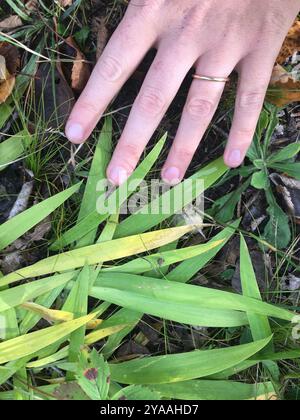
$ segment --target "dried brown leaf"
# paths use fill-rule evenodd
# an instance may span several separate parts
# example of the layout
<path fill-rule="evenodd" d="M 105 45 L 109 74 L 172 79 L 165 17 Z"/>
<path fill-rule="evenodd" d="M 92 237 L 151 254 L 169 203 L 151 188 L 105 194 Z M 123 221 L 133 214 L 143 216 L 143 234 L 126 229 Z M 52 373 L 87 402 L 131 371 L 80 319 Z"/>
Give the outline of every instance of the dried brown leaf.
<path fill-rule="evenodd" d="M 278 107 L 282 107 L 291 103 L 300 101 L 300 81 L 296 79 L 295 75 L 286 71 L 282 66 L 276 65 L 274 68 L 271 80 L 267 94 L 267 100 Z"/>
<path fill-rule="evenodd" d="M 106 26 L 105 19 L 104 17 L 94 17 L 92 21 L 92 30 L 97 40 L 96 45 L 97 45 L 96 50 L 96 56 L 97 60 L 99 59 L 103 52 L 108 40 L 108 30 Z"/>
<path fill-rule="evenodd" d="M 63 7 L 68 7 L 72 5 L 73 4 L 73 0 L 59 0 L 59 4 Z"/>
<path fill-rule="evenodd" d="M 77 93 L 81 93 L 85 87 L 89 79 L 91 74 L 90 65 L 88 64 L 84 55 L 80 50 L 78 46 L 72 37 L 66 38 L 66 42 L 75 52 L 75 58 L 71 74 L 71 86 L 73 90 Z"/>
<path fill-rule="evenodd" d="M 6 42 L 0 42 L 0 104 L 5 102 L 11 94 L 15 85 L 15 74 L 19 65 L 19 60 L 18 51 L 16 47 Z"/>
<path fill-rule="evenodd" d="M 0 30 L 11 30 L 23 25 L 21 18 L 17 15 L 12 15 L 1 21 L 0 22 Z"/>
<path fill-rule="evenodd" d="M 300 22 L 298 19 L 291 28 L 288 33 L 277 59 L 277 63 L 282 64 L 291 56 L 295 53 L 295 52 L 300 51 Z"/>

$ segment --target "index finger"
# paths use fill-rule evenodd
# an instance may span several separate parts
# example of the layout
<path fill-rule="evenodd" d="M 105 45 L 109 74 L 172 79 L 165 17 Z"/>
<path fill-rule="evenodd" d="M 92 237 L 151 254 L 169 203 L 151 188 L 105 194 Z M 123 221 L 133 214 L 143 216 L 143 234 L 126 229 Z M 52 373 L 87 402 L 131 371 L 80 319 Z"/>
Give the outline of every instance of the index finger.
<path fill-rule="evenodd" d="M 72 111 L 66 126 L 66 135 L 69 140 L 74 143 L 82 143 L 88 138 L 107 107 L 126 81 L 136 68 L 146 53 L 151 47 L 155 41 L 155 33 L 150 24 L 145 26 L 145 21 L 133 18 L 129 18 L 125 17 L 113 35 L 98 62 L 92 74 L 88 83 L 74 107 Z"/>

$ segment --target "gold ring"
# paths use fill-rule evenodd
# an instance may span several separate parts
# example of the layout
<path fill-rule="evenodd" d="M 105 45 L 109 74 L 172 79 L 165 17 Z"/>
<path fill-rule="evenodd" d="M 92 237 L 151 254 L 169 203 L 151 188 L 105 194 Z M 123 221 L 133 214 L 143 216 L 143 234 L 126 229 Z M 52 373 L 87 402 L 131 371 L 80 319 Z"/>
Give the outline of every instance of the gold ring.
<path fill-rule="evenodd" d="M 194 74 L 193 77 L 194 79 L 199 80 L 213 82 L 218 82 L 225 83 L 229 81 L 231 79 L 228 77 L 214 77 L 204 76 L 196 74 Z"/>

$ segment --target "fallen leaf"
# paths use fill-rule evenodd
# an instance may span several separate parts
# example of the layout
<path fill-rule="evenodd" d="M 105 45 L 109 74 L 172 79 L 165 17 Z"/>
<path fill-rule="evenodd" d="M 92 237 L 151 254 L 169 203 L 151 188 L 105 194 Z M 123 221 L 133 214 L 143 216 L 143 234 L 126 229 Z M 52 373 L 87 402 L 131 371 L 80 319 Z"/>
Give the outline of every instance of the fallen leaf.
<path fill-rule="evenodd" d="M 59 0 L 59 4 L 63 7 L 68 7 L 72 5 L 73 4 L 73 0 Z"/>
<path fill-rule="evenodd" d="M 72 37 L 66 38 L 66 42 L 74 51 L 75 57 L 71 73 L 71 86 L 74 91 L 78 94 L 82 92 L 86 85 L 89 79 L 91 74 L 90 65 L 88 64 L 84 55 L 80 50 L 78 46 Z"/>
<path fill-rule="evenodd" d="M 298 19 L 290 29 L 281 49 L 281 50 L 277 59 L 277 63 L 282 64 L 291 56 L 298 51 L 300 51 L 300 22 Z"/>
<path fill-rule="evenodd" d="M 105 23 L 105 19 L 106 18 L 97 16 L 93 18 L 92 23 L 92 31 L 97 39 L 96 44 L 96 56 L 97 60 L 99 59 L 103 52 L 108 40 L 108 30 Z"/>
<path fill-rule="evenodd" d="M 23 25 L 21 18 L 17 15 L 12 15 L 1 21 L 0 22 L 0 30 L 11 30 Z"/>
<path fill-rule="evenodd" d="M 276 187 L 277 192 L 280 194 L 285 204 L 285 206 L 288 212 L 297 224 L 300 224 L 300 181 L 282 174 L 274 173 L 270 175 L 271 182 L 272 181 Z"/>
<path fill-rule="evenodd" d="M 26 2 L 26 8 L 29 12 L 33 12 L 38 10 L 39 4 L 38 0 L 30 0 Z"/>
<path fill-rule="evenodd" d="M 4 42 L 0 42 L 0 104 L 5 102 L 11 94 L 15 85 L 15 76 L 17 69 L 19 65 L 19 57 L 17 48 L 11 44 Z"/>
<path fill-rule="evenodd" d="M 272 76 L 269 87 L 267 93 L 267 100 L 278 107 L 282 107 L 291 103 L 300 101 L 300 82 L 293 73 L 289 73 L 281 66 L 277 64 L 274 68 Z"/>

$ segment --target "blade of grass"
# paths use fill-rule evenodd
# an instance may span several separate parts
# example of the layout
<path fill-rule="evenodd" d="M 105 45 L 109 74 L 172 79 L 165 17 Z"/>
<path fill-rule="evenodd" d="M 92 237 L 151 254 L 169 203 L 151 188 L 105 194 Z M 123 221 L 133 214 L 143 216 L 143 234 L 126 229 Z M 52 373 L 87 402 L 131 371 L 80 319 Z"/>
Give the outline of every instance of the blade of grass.
<path fill-rule="evenodd" d="M 43 220 L 61 205 L 75 193 L 77 192 L 81 184 L 78 184 L 52 197 L 47 199 L 9 220 L 0 226 L 0 250 L 4 249 L 32 228 Z"/>
<path fill-rule="evenodd" d="M 178 249 L 167 251 L 135 259 L 127 263 L 103 269 L 102 272 L 116 272 L 125 273 L 140 274 L 152 270 L 158 271 L 173 264 L 177 263 L 181 261 L 187 260 L 193 257 L 198 257 L 213 249 L 218 247 L 219 248 L 225 243 L 221 241 L 212 241 L 208 244 L 204 244 Z"/>
<path fill-rule="evenodd" d="M 65 359 L 68 357 L 69 350 L 69 346 L 65 346 L 64 348 L 55 353 L 51 354 L 51 355 L 33 362 L 27 363 L 26 367 L 30 369 L 39 369 L 45 367 L 54 363 L 60 360 Z M 125 325 L 117 325 L 100 329 L 89 334 L 85 336 L 84 345 L 91 345 L 109 336 L 118 332 L 126 327 L 126 323 Z"/>
<path fill-rule="evenodd" d="M 237 382 L 227 381 L 192 380 L 175 383 L 155 385 L 149 385 L 150 388 L 156 392 L 163 398 L 179 400 L 230 401 L 255 400 L 266 400 L 276 396 L 276 394 L 273 386 L 271 382 L 261 383 L 257 383 L 253 385 Z"/>
<path fill-rule="evenodd" d="M 172 216 L 194 200 L 201 193 L 197 180 L 203 180 L 203 192 L 215 183 L 228 169 L 225 165 L 222 158 L 220 158 L 203 168 L 187 180 L 161 195 L 152 201 L 136 213 L 130 216 L 120 223 L 116 231 L 115 237 L 117 238 L 139 233 L 142 233 L 158 225 Z M 168 214 L 164 209 L 164 203 L 171 204 L 172 208 Z M 184 200 L 175 199 L 182 196 L 182 191 L 184 191 Z M 159 209 L 153 213 L 152 209 Z"/>
<path fill-rule="evenodd" d="M 110 241 L 71 251 L 54 256 L 41 261 L 33 265 L 19 270 L 4 277 L 0 280 L 0 285 L 4 286 L 20 280 L 57 272 L 70 270 L 82 267 L 85 265 L 95 265 L 106 261 L 110 261 L 146 252 L 152 249 L 156 249 L 168 243 L 175 241 L 192 230 L 194 226 L 181 226 L 183 227 L 171 228 L 162 230 Z"/>
<path fill-rule="evenodd" d="M 0 344 L 0 364 L 15 360 L 33 354 L 49 345 L 54 343 L 67 336 L 90 321 L 95 317 L 95 313 L 90 315 L 80 318 L 58 325 L 12 339 Z"/>
<path fill-rule="evenodd" d="M 79 318 L 87 315 L 88 309 L 88 296 L 90 281 L 90 273 L 91 269 L 87 266 L 85 266 L 80 273 L 74 286 L 72 290 L 75 293 L 74 304 L 71 312 L 74 314 L 74 318 Z M 77 363 L 79 359 L 81 348 L 84 344 L 85 335 L 86 329 L 86 325 L 84 325 L 75 331 L 70 335 L 70 339 L 68 361 L 71 363 Z M 67 380 L 72 380 L 76 378 L 72 373 L 68 372 L 67 375 Z"/>
<path fill-rule="evenodd" d="M 12 136 L 8 139 L 0 143 L 0 171 L 5 169 L 10 163 L 12 163 L 23 155 L 32 141 L 32 135 L 29 134 L 27 130 L 23 130 L 18 133 Z"/>
<path fill-rule="evenodd" d="M 129 178 L 127 182 L 122 185 L 107 198 L 102 195 L 99 199 L 104 201 L 105 207 L 108 203 L 108 201 L 115 203 L 119 203 L 119 208 L 136 189 L 154 165 L 161 152 L 166 140 L 166 134 L 157 144 Z M 50 249 L 56 251 L 80 239 L 82 236 L 87 234 L 92 231 L 110 216 L 109 212 L 100 215 L 96 209 L 75 226 L 66 232 L 63 236 L 53 243 Z"/>
<path fill-rule="evenodd" d="M 21 285 L 16 287 L 1 291 L 0 294 L 0 313 L 7 310 L 11 309 L 25 302 L 29 301 L 54 289 L 62 285 L 64 285 L 74 277 L 76 273 L 72 272 L 71 273 L 67 273 L 50 277 Z"/>
<path fill-rule="evenodd" d="M 159 384 L 177 382 L 199 378 L 214 374 L 226 369 L 230 368 L 250 358 L 264 348 L 270 341 L 271 338 L 244 345 L 222 349 L 203 351 L 195 351 L 188 353 L 151 357 L 144 358 L 117 364 L 110 364 L 112 380 L 124 384 Z"/>
<path fill-rule="evenodd" d="M 241 279 L 243 295 L 257 300 L 262 301 L 261 294 L 257 282 L 251 259 L 246 242 L 242 234 L 240 236 L 240 260 L 241 258 L 240 269 Z M 272 332 L 268 318 L 265 316 L 256 314 L 251 311 L 248 314 L 249 322 L 253 339 L 253 340 L 257 341 L 265 338 L 270 336 Z"/>
<path fill-rule="evenodd" d="M 106 179 L 106 169 L 111 156 L 112 144 L 112 121 L 111 117 L 106 118 L 97 144 L 89 174 L 84 194 L 78 218 L 78 224 L 81 221 L 95 210 L 97 205 L 97 194 L 96 194 L 98 182 Z M 79 248 L 94 244 L 98 228 L 96 225 L 94 229 L 77 241 L 76 247 Z M 104 190 L 101 194 L 105 194 Z"/>
<path fill-rule="evenodd" d="M 90 292 L 92 296 L 100 299 L 104 299 L 115 304 L 142 312 L 144 308 L 147 313 L 167 319 L 194 325 L 209 326 L 209 321 L 211 322 L 214 318 L 214 310 L 217 315 L 217 310 L 228 311 L 231 316 L 233 311 L 236 316 L 243 315 L 236 311 L 251 312 L 257 314 L 281 319 L 292 322 L 295 315 L 290 311 L 254 299 L 223 291 L 192 285 L 173 282 L 142 276 L 120 273 L 101 273 Z M 199 323 L 200 319 L 199 313 L 203 310 L 211 310 L 210 317 L 201 324 L 194 321 L 187 321 L 187 314 L 192 317 L 195 315 Z M 179 311 L 183 308 L 181 318 L 179 319 Z"/>
<path fill-rule="evenodd" d="M 176 267 L 169 273 L 167 275 L 167 279 L 170 281 L 175 281 L 183 283 L 186 283 L 190 280 L 210 261 L 214 258 L 217 254 L 228 242 L 234 234 L 239 225 L 240 221 L 238 220 L 233 223 L 229 226 L 224 229 L 218 234 L 209 241 L 207 245 L 213 243 L 217 241 L 222 241 L 218 246 L 213 248 L 200 256 L 194 257 L 183 262 Z"/>

